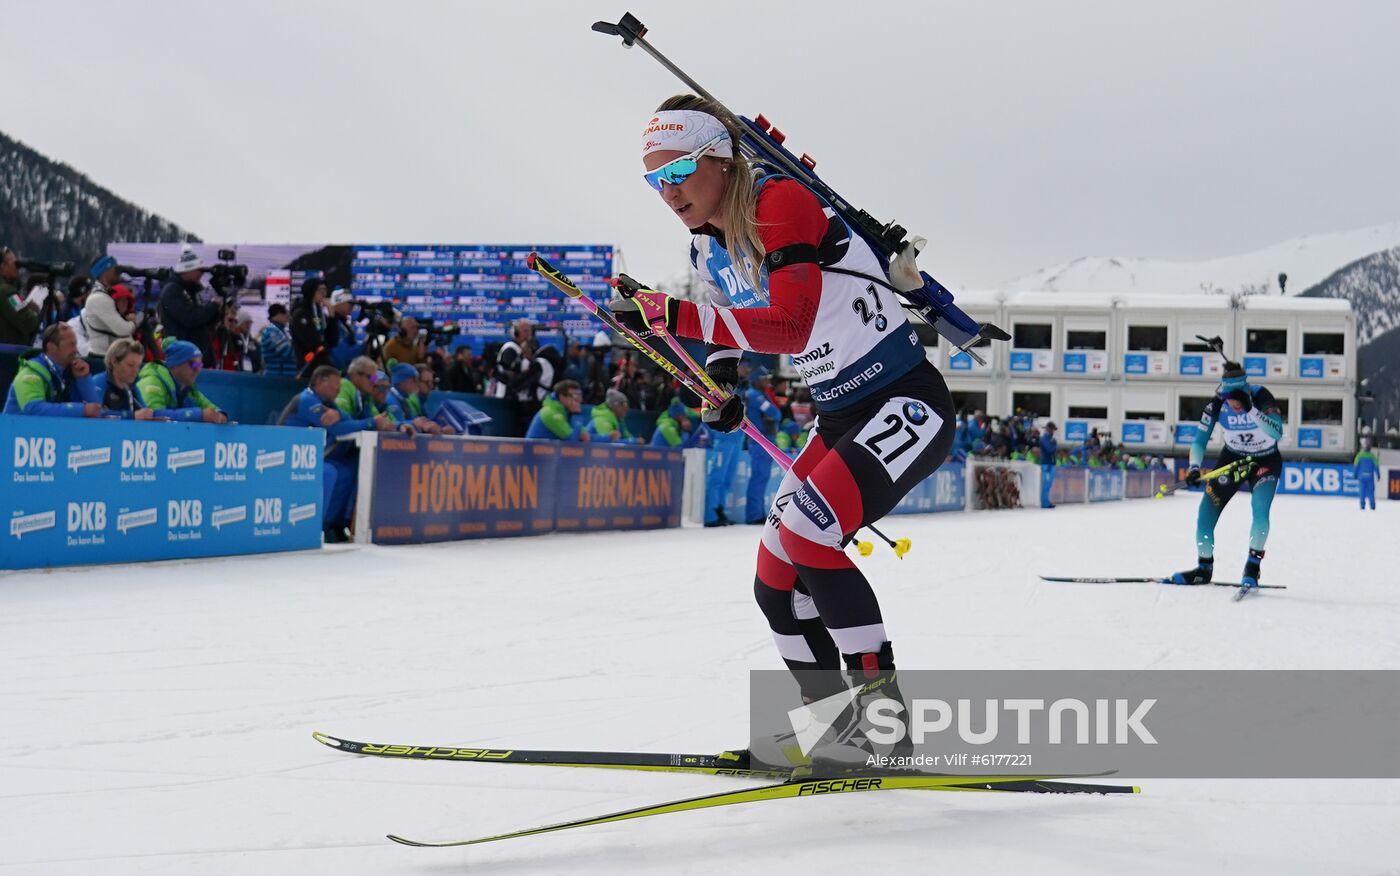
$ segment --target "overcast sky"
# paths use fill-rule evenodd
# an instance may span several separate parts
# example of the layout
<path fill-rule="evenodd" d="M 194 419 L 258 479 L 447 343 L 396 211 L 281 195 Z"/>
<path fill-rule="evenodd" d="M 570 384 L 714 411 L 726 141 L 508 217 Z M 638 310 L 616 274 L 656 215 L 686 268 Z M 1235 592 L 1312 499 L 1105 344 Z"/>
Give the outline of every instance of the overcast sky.
<path fill-rule="evenodd" d="M 588 30 L 592 21 L 631 11 L 649 25 L 651 42 L 741 115 L 767 114 L 848 200 L 932 240 L 923 266 L 952 287 L 983 287 L 1086 254 L 1193 260 L 1241 252 L 1305 234 L 1400 220 L 1400 3 L 1394 2 L 872 2 L 416 2 L 94 2 L 0 0 L 4 77 L 1 130 L 213 242 L 614 243 L 638 278 L 661 279 L 683 273 L 689 236 L 641 179 L 639 133 L 651 109 L 681 86 L 646 54 Z"/>

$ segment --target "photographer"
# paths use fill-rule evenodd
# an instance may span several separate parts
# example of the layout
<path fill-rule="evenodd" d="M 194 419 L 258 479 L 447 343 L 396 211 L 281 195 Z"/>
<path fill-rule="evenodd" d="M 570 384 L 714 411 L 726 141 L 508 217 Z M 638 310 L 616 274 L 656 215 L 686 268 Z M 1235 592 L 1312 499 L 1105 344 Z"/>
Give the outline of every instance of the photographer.
<path fill-rule="evenodd" d="M 49 290 L 43 286 L 36 286 L 23 296 L 19 291 L 19 268 L 17 255 L 8 248 L 0 247 L 0 344 L 9 344 L 19 346 L 33 346 L 35 336 L 40 324 L 40 312 L 49 296 Z"/>
<path fill-rule="evenodd" d="M 251 329 L 251 317 L 238 312 L 234 304 L 230 303 L 226 309 L 219 327 L 214 334 L 213 344 L 215 357 L 213 368 L 217 370 L 230 371 L 256 370 L 249 367 L 249 340 L 247 334 Z"/>
<path fill-rule="evenodd" d="M 41 338 L 41 348 L 21 354 L 17 373 L 10 387 L 3 410 L 4 414 L 95 418 L 102 413 L 88 363 L 77 356 L 76 338 L 71 328 L 66 323 L 56 323 L 45 329 Z"/>
<path fill-rule="evenodd" d="M 164 336 L 190 342 L 200 351 L 201 357 L 213 361 L 212 331 L 223 315 L 223 304 L 217 301 L 202 303 L 200 294 L 203 288 L 202 278 L 207 268 L 192 247 L 186 244 L 174 269 L 177 276 L 162 287 L 159 307 Z"/>
<path fill-rule="evenodd" d="M 482 393 L 483 385 L 480 372 L 474 360 L 474 355 L 470 346 L 465 344 L 454 350 L 453 363 L 446 372 L 445 385 L 449 391 L 465 393 Z"/>
<path fill-rule="evenodd" d="M 80 317 L 88 338 L 91 355 L 104 356 L 114 340 L 133 337 L 138 327 L 140 319 L 129 310 L 124 316 L 119 311 L 113 296 L 113 288 L 119 277 L 117 259 L 105 254 L 92 264 L 89 275 L 93 281 L 88 294 L 86 307 Z"/>
<path fill-rule="evenodd" d="M 404 364 L 416 365 L 424 363 L 428 338 L 426 333 L 421 332 L 418 320 L 411 316 L 405 316 L 401 322 L 398 335 L 388 340 L 383 349 L 383 355 L 386 362 L 391 359 Z"/>

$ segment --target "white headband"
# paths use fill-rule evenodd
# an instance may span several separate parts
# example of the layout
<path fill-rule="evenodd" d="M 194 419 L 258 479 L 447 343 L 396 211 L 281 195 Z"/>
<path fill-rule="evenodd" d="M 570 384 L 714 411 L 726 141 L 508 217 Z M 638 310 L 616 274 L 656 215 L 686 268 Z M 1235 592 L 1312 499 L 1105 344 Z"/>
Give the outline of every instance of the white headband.
<path fill-rule="evenodd" d="M 690 152 L 719 136 L 725 137 L 707 153 L 726 158 L 733 156 L 732 144 L 727 131 L 718 118 L 707 113 L 691 110 L 658 111 L 648 120 L 643 133 L 643 156 L 659 150 Z"/>

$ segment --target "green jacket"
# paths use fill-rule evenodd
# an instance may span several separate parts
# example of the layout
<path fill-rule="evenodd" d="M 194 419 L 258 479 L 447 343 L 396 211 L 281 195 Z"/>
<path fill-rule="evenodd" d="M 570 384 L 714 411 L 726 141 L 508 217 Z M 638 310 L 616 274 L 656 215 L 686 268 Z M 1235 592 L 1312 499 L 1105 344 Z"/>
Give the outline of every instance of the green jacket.
<path fill-rule="evenodd" d="M 349 378 L 342 379 L 340 390 L 335 403 L 343 416 L 357 420 L 364 420 L 371 419 L 381 413 L 371 398 L 359 392 Z"/>
<path fill-rule="evenodd" d="M 540 410 L 531 421 L 525 437 L 536 439 L 546 439 L 551 437 L 567 441 L 572 440 L 577 441 L 582 430 L 574 424 L 568 411 L 555 395 L 551 394 L 542 403 Z"/>
<path fill-rule="evenodd" d="M 0 280 L 0 344 L 9 344 L 21 346 L 31 346 L 38 329 L 40 317 L 39 309 L 25 306 L 23 297 L 19 293 L 17 287 L 7 280 Z"/>
<path fill-rule="evenodd" d="M 137 379 L 137 388 L 148 407 L 152 409 L 156 416 L 182 421 L 201 421 L 204 409 L 219 410 L 218 406 L 209 399 L 195 386 L 185 388 L 178 385 L 168 367 L 159 362 L 149 362 L 142 366 Z"/>
<path fill-rule="evenodd" d="M 624 422 L 620 422 L 615 414 L 604 404 L 595 404 L 592 409 L 591 417 L 592 421 L 589 430 L 594 433 L 596 437 L 604 441 L 609 441 L 612 432 L 619 432 L 621 436 L 617 441 L 628 443 L 634 443 L 634 437 L 630 432 Z"/>
<path fill-rule="evenodd" d="M 33 349 L 21 354 L 16 375 L 8 391 L 3 410 L 4 414 L 25 414 L 29 415 L 83 417 L 85 413 L 84 402 L 100 402 L 100 394 L 96 391 L 92 377 L 76 378 L 61 376 L 57 378 L 50 368 L 51 362 L 45 358 L 40 350 Z"/>

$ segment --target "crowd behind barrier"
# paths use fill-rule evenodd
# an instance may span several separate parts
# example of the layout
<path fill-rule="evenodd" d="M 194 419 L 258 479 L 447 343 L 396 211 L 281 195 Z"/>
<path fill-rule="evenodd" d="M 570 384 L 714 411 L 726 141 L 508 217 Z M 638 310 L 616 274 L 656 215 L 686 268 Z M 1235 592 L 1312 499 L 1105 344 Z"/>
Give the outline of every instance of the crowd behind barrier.
<path fill-rule="evenodd" d="M 298 534 L 304 541 L 306 507 L 316 507 L 325 540 L 346 541 L 353 521 L 360 540 L 415 541 L 574 529 L 675 525 L 687 489 L 707 526 L 762 522 L 783 473 L 754 441 L 705 426 L 696 399 L 661 369 L 601 332 L 590 340 L 544 341 L 526 319 L 512 323 L 509 340 L 480 353 L 385 306 L 367 305 L 316 277 L 306 281 L 291 308 L 273 304 L 259 332 L 230 291 L 228 270 L 203 264 L 188 246 L 163 276 L 158 294 L 133 294 L 114 259 L 103 255 L 63 289 L 34 274 L 20 283 L 15 253 L 0 247 L 0 390 L 6 391 L 5 425 L 15 437 L 13 464 L 33 462 L 23 436 L 63 443 L 72 459 L 97 459 L 84 442 L 114 427 L 107 419 L 170 421 L 120 424 L 144 432 L 121 437 L 122 446 L 149 447 L 147 434 L 224 454 L 252 424 L 315 430 L 320 502 L 297 499 Z M 959 413 L 951 458 L 934 476 L 907 495 L 892 513 L 1011 508 L 1144 497 L 1178 475 L 1183 462 L 1132 454 L 1095 429 L 1083 441 L 1059 442 L 1057 426 L 1023 410 L 1002 419 L 979 411 Z M 772 377 L 762 361 L 745 359 L 739 368 L 747 417 L 784 452 L 796 457 L 814 424 L 814 408 L 805 386 Z M 637 488 L 631 469 L 646 473 L 659 466 L 667 470 L 667 505 L 630 513 L 588 513 L 589 497 Z M 1289 462 L 1280 492 L 1358 495 L 1352 467 Z M 12 513 L 12 536 L 34 546 L 54 537 L 60 513 L 20 509 L 50 482 L 15 472 L 12 483 L 25 489 Z M 534 484 L 529 518 L 485 520 L 495 479 L 473 453 L 504 461 L 503 497 L 524 496 L 524 483 Z M 183 539 L 240 551 L 224 536 L 234 510 L 215 503 L 219 537 Z M 98 505 L 116 497 L 77 497 L 74 526 L 92 525 Z M 683 449 L 703 450 L 703 470 L 680 476 Z M 512 455 L 536 461 L 530 480 L 509 468 Z M 106 547 L 112 540 L 80 537 L 58 547 Z M 256 496 L 254 521 L 273 513 L 271 496 Z M 467 436 L 545 439 L 546 443 L 455 440 Z M 122 556 L 109 550 L 69 552 L 70 557 Z M 191 485 L 176 466 L 163 481 Z M 399 519 L 377 518 L 401 504 Z M 304 443 L 306 432 L 279 436 Z M 65 418 L 60 428 L 40 419 Z"/>

